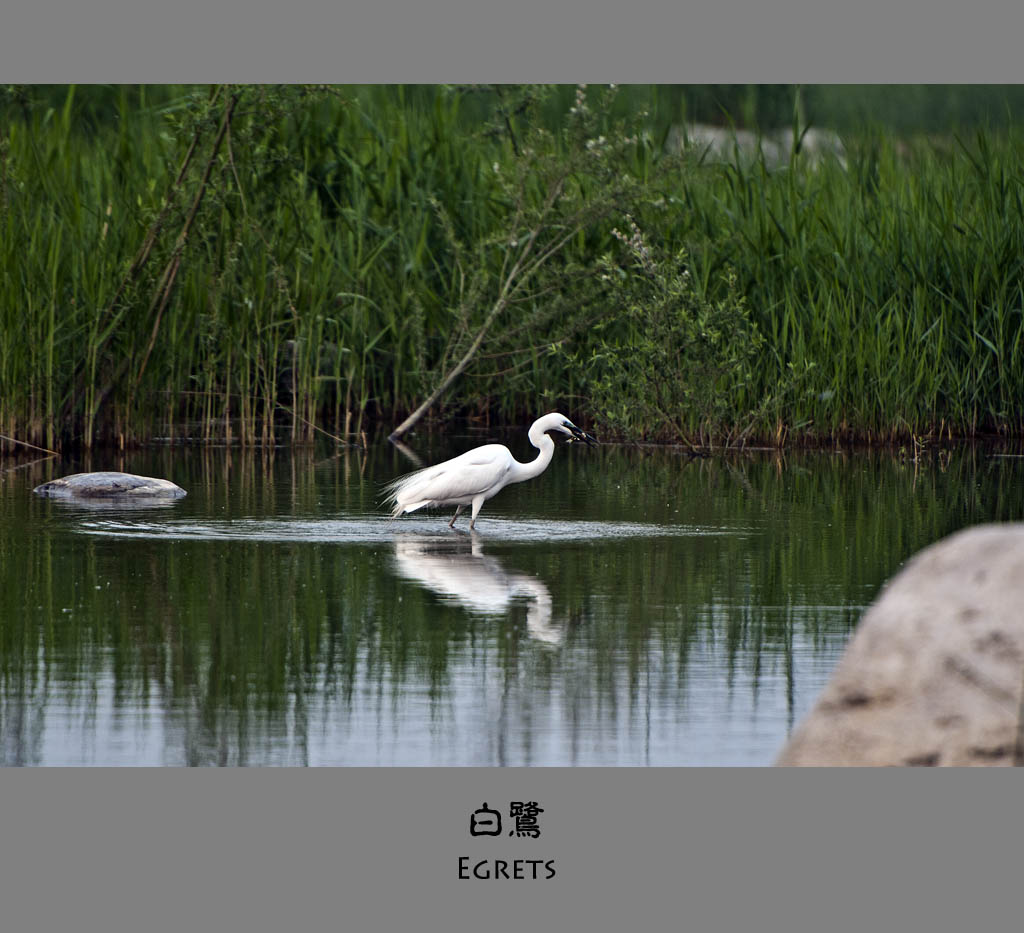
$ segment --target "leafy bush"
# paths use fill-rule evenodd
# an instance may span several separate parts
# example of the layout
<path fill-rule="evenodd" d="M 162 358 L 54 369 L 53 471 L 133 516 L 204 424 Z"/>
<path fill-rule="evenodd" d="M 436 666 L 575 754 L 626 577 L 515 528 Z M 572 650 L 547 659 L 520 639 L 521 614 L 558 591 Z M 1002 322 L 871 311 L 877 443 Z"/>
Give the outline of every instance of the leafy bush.
<path fill-rule="evenodd" d="M 711 300 L 697 292 L 684 250 L 668 256 L 651 247 L 635 222 L 630 222 L 630 234 L 613 231 L 623 246 L 624 258 L 618 262 L 609 254 L 601 259 L 608 301 L 621 310 L 595 330 L 596 344 L 583 367 L 589 378 L 587 386 L 596 414 L 604 428 L 620 435 L 687 440 L 690 444 L 739 443 L 767 416 L 768 401 L 751 410 L 737 413 L 736 400 L 741 390 L 750 386 L 765 340 L 750 316 L 745 299 L 739 292 L 735 274 L 727 271 L 721 296 Z"/>

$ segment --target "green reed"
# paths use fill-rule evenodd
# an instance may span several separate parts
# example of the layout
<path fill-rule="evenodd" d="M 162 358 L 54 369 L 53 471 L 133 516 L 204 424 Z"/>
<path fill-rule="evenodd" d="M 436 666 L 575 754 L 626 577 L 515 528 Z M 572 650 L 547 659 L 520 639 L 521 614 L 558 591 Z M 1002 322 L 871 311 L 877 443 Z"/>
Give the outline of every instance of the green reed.
<path fill-rule="evenodd" d="M 542 99 L 546 127 L 529 124 L 531 89 L 217 87 L 121 89 L 111 97 L 117 120 L 96 117 L 93 94 L 69 88 L 59 107 L 7 95 L 0 107 L 0 434 L 45 447 L 136 443 L 158 437 L 257 444 L 308 443 L 321 431 L 355 441 L 376 422 L 392 425 L 430 393 L 483 326 L 523 208 L 535 211 L 546 195 L 535 156 L 575 158 L 564 196 L 577 206 L 613 200 L 560 248 L 548 271 L 497 318 L 482 348 L 436 413 L 519 419 L 547 406 L 589 410 L 605 432 L 696 441 L 896 438 L 1021 432 L 1024 388 L 1022 146 L 1016 131 L 907 142 L 875 130 L 847 140 L 845 159 L 796 156 L 780 167 L 755 158 L 669 157 L 643 114 L 617 103 L 589 124 L 610 138 L 636 138 L 607 157 L 582 146 L 572 155 L 572 95 L 562 88 Z M 625 227 L 627 212 L 665 255 L 684 251 L 699 299 L 720 303 L 734 280 L 762 347 L 719 391 L 714 420 L 682 399 L 669 419 L 625 398 L 615 418 L 602 399 L 602 360 L 612 351 L 652 379 L 633 380 L 638 386 L 695 377 L 661 370 L 644 348 L 644 319 L 622 313 L 619 293 L 599 285 L 602 255 L 632 275 L 610 230 Z M 613 176 L 636 181 L 629 198 L 610 198 Z"/>
<path fill-rule="evenodd" d="M 845 165 L 830 159 L 812 168 L 793 163 L 784 171 L 770 171 L 764 166 L 708 165 L 686 187 L 687 210 L 679 213 L 680 235 L 710 283 L 725 264 L 733 268 L 768 345 L 761 381 L 752 384 L 753 392 L 762 394 L 787 381 L 787 370 L 800 376 L 790 382 L 798 392 L 780 415 L 789 424 L 805 422 L 819 435 L 888 438 L 910 435 L 991 431 L 1019 434 L 1022 428 L 1020 389 L 1024 375 L 1024 330 L 1021 319 L 1024 246 L 1021 200 L 1024 149 L 1016 133 L 1000 139 L 980 133 L 974 139 L 900 143 L 882 135 L 850 146 Z"/>

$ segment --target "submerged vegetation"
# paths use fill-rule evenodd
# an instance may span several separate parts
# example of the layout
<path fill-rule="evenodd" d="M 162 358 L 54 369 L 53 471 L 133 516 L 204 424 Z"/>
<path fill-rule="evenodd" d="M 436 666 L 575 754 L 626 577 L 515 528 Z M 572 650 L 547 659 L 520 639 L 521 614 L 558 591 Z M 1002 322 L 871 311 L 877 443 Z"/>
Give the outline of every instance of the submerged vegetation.
<path fill-rule="evenodd" d="M 8 89 L 0 100 L 0 435 L 49 449 L 164 439 L 307 443 L 320 431 L 346 439 L 423 413 L 523 420 L 551 407 L 581 413 L 606 434 L 702 444 L 906 439 L 1024 432 L 1024 142 L 1013 125 L 908 138 L 875 128 L 844 133 L 844 147 L 816 157 L 805 151 L 805 98 L 790 95 L 791 141 L 785 161 L 671 145 L 683 113 L 651 112 L 651 89 L 382 87 L 332 88 L 223 86 L 210 88 Z"/>

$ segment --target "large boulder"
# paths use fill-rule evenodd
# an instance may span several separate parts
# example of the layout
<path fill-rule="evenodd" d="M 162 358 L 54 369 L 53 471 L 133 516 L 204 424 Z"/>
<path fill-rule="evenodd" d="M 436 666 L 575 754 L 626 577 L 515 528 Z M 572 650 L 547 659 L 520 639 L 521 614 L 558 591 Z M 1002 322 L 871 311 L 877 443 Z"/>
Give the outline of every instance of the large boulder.
<path fill-rule="evenodd" d="M 74 474 L 39 485 L 33 491 L 40 496 L 64 498 L 91 498 L 133 499 L 147 498 L 172 499 L 186 496 L 186 491 L 168 480 L 117 472 L 92 472 Z"/>
<path fill-rule="evenodd" d="M 1022 765 L 1022 692 L 1024 688 L 1024 524 L 979 526 L 953 535 L 919 552 L 887 586 L 864 616 L 817 703 L 790 738 L 776 764 L 785 766 L 962 765 Z"/>

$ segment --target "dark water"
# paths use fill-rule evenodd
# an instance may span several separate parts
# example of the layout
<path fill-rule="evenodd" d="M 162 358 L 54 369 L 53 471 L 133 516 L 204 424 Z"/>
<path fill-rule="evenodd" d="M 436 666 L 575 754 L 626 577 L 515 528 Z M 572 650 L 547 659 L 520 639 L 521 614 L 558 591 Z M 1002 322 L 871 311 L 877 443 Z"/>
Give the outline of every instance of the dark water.
<path fill-rule="evenodd" d="M 377 505 L 381 483 L 413 465 L 384 443 L 367 452 L 255 453 L 159 449 L 83 462 L 0 463 L 0 763 L 16 765 L 767 765 L 827 679 L 863 609 L 906 558 L 932 541 L 971 523 L 1022 518 L 1021 459 L 975 448 L 925 456 L 916 464 L 888 454 L 758 454 L 693 460 L 676 451 L 561 447 L 543 477 L 505 490 L 484 507 L 474 535 L 447 530 L 447 515 L 418 513 L 390 523 Z M 86 507 L 34 497 L 34 484 L 82 469 L 117 469 L 170 478 L 190 491 L 187 498 L 156 508 Z M 531 454 L 520 431 L 440 443 L 422 440 L 418 452 L 431 462 L 497 437 L 523 459 Z"/>

